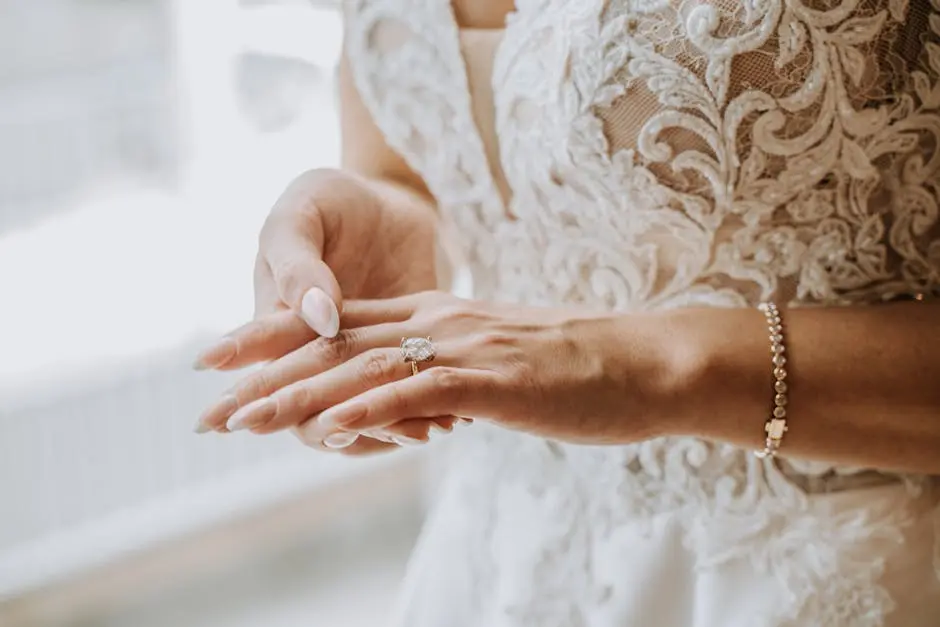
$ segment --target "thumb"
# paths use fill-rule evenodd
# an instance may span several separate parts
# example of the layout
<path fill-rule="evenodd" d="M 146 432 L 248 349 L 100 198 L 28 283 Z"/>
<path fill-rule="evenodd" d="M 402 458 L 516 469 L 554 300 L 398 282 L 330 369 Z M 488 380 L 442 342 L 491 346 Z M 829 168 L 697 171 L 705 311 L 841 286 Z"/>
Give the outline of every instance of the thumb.
<path fill-rule="evenodd" d="M 289 228 L 285 228 L 272 237 L 266 257 L 280 300 L 301 317 L 318 334 L 325 337 L 335 337 L 339 330 L 339 313 L 343 307 L 341 290 L 333 272 L 323 260 L 318 246 L 301 232 Z"/>

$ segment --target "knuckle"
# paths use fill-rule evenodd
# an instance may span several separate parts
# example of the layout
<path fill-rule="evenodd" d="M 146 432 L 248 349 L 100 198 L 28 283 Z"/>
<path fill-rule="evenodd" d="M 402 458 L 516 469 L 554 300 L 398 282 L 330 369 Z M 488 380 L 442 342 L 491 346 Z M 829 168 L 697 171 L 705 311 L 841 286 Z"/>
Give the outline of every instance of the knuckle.
<path fill-rule="evenodd" d="M 427 372 L 433 379 L 436 387 L 449 395 L 461 393 L 465 386 L 465 381 L 458 368 L 443 366 L 429 369 Z"/>
<path fill-rule="evenodd" d="M 320 337 L 309 344 L 308 348 L 315 354 L 317 358 L 326 362 L 334 365 L 346 362 L 354 353 L 356 342 L 356 333 L 348 330 L 342 330 L 335 337 L 331 338 Z"/>
<path fill-rule="evenodd" d="M 364 356 L 360 371 L 360 377 L 368 386 L 372 387 L 383 384 L 390 380 L 391 364 L 391 360 L 387 354 L 383 352 L 373 352 Z"/>
<path fill-rule="evenodd" d="M 276 282 L 282 283 L 296 279 L 304 270 L 308 260 L 295 256 L 291 256 L 279 260 L 271 266 L 272 274 Z"/>
<path fill-rule="evenodd" d="M 241 405 L 261 397 L 268 395 L 276 389 L 275 381 L 270 373 L 263 369 L 258 371 L 248 378 L 238 383 L 232 392 Z"/>
<path fill-rule="evenodd" d="M 382 405 L 385 410 L 395 413 L 408 413 L 408 409 L 411 404 L 409 399 L 395 386 L 389 386 L 385 393 L 385 399 Z"/>
<path fill-rule="evenodd" d="M 477 348 L 486 349 L 503 349 L 508 348 L 514 345 L 514 336 L 507 332 L 499 330 L 490 330 L 479 333 L 476 338 Z"/>
<path fill-rule="evenodd" d="M 301 382 L 283 388 L 276 394 L 271 396 L 276 400 L 278 407 L 278 413 L 282 415 L 296 415 L 303 412 L 305 408 L 310 407 L 315 398 L 306 385 Z"/>
<path fill-rule="evenodd" d="M 472 316 L 472 312 L 462 303 L 449 303 L 435 308 L 437 321 L 445 325 L 450 324 L 458 323 L 466 320 Z"/>
<path fill-rule="evenodd" d="M 532 364 L 524 360 L 512 360 L 507 363 L 503 373 L 503 378 L 515 387 L 532 388 L 538 387 L 539 383 L 539 374 Z"/>

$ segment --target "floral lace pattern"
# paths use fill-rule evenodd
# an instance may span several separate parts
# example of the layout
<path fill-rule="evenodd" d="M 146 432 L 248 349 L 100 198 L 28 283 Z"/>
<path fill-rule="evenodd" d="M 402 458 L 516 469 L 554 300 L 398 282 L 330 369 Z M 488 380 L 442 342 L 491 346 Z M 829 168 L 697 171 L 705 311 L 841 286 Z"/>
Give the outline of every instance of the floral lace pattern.
<path fill-rule="evenodd" d="M 349 4 L 347 45 L 358 90 L 389 141 L 422 176 L 464 238 L 478 296 L 539 304 L 578 303 L 619 311 L 687 306 L 745 306 L 770 298 L 793 305 L 848 305 L 938 289 L 940 280 L 940 0 L 518 0 L 495 60 L 493 79 L 500 164 L 488 164 L 473 115 L 455 19 L 448 0 L 355 0 Z M 515 621 L 479 624 L 589 625 L 588 611 L 616 594 L 616 581 L 601 581 L 588 554 L 611 539 L 617 527 L 682 511 L 686 543 L 706 569 L 746 559 L 760 572 L 774 571 L 788 600 L 753 624 L 881 626 L 893 602 L 878 582 L 885 564 L 871 554 L 872 543 L 892 541 L 923 512 L 912 506 L 858 508 L 833 514 L 812 494 L 871 480 L 877 473 L 813 464 L 759 462 L 740 449 L 688 439 L 662 439 L 614 449 L 585 449 L 496 433 L 481 435 L 489 478 L 476 465 L 464 487 L 482 522 L 476 550 L 470 551 L 478 601 L 500 597 L 493 583 L 508 553 L 491 548 L 500 544 L 501 484 L 517 482 L 557 519 L 540 530 L 530 572 L 515 573 L 538 587 L 501 602 Z M 507 206 L 497 192 L 492 167 L 501 167 L 514 193 Z M 929 478 L 905 478 L 913 486 L 931 485 Z"/>

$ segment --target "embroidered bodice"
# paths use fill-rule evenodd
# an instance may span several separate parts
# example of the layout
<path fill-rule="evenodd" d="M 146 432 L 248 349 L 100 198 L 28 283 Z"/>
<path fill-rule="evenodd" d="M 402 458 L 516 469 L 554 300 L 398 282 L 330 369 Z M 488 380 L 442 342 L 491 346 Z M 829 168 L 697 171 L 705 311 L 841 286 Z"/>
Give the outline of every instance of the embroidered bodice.
<path fill-rule="evenodd" d="M 686 306 L 747 307 L 764 298 L 797 305 L 851 305 L 940 288 L 940 0 L 519 0 L 492 52 L 492 129 L 481 123 L 449 0 L 352 0 L 347 11 L 347 49 L 356 86 L 387 140 L 425 180 L 462 242 L 477 296 L 537 304 L 577 303 L 617 311 Z M 581 588 L 591 584 L 564 529 L 590 526 L 597 535 L 664 511 L 687 511 L 687 544 L 696 547 L 703 567 L 743 556 L 770 569 L 785 555 L 814 565 L 782 574 L 794 602 L 755 624 L 879 625 L 892 600 L 877 584 L 880 561 L 852 551 L 858 538 L 890 538 L 917 513 L 908 507 L 827 517 L 809 501 L 809 495 L 891 480 L 878 473 L 817 463 L 762 462 L 736 448 L 687 439 L 668 439 L 603 450 L 553 444 L 509 434 L 487 433 L 479 438 L 487 456 L 506 458 L 478 472 L 526 477 L 533 492 L 561 499 L 566 560 Z M 570 596 L 554 595 L 546 604 L 568 603 L 566 617 L 580 611 Z M 908 476 L 912 490 L 930 481 Z"/>

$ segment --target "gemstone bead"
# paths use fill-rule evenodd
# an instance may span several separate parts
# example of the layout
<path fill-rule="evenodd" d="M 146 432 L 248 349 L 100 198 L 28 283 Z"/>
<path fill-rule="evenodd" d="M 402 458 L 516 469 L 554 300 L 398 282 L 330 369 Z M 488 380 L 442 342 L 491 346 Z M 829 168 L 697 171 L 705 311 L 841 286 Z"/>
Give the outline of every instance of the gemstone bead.
<path fill-rule="evenodd" d="M 779 367 L 774 369 L 773 373 L 775 377 L 777 380 L 781 380 L 785 379 L 787 375 L 786 370 L 784 370 L 784 369 Z"/>
<path fill-rule="evenodd" d="M 773 415 L 777 418 L 784 418 L 786 415 L 786 410 L 783 406 L 779 406 L 774 408 Z"/>
<path fill-rule="evenodd" d="M 787 403 L 787 398 L 785 394 L 777 394 L 774 399 L 776 405 L 781 407 L 786 405 Z"/>
<path fill-rule="evenodd" d="M 780 394 L 786 393 L 787 389 L 788 389 L 786 383 L 782 381 L 776 381 L 774 387 L 775 391 Z"/>
<path fill-rule="evenodd" d="M 786 362 L 786 358 L 781 355 L 777 354 L 772 360 L 774 365 L 780 367 L 782 367 Z"/>

